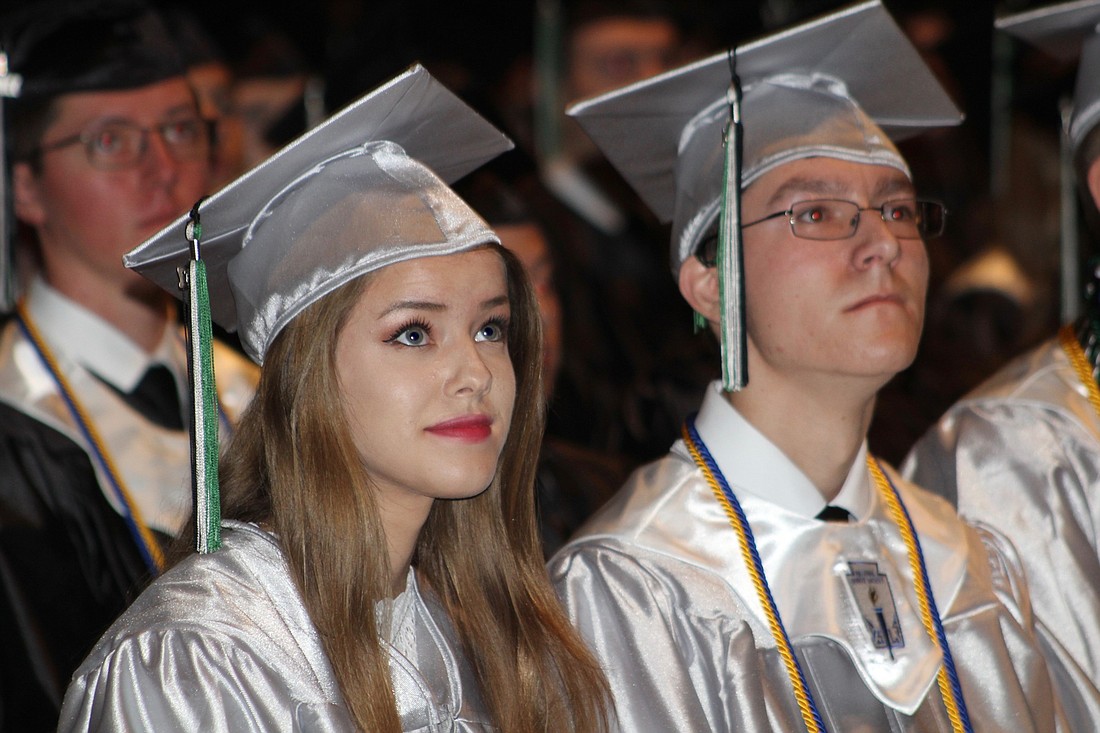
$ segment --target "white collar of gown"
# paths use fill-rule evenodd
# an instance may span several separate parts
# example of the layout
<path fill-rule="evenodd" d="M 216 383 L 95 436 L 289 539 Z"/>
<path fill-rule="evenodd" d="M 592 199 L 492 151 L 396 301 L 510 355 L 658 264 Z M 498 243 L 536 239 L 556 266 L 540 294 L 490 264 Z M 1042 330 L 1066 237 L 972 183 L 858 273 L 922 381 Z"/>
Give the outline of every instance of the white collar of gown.
<path fill-rule="evenodd" d="M 856 517 L 853 523 L 823 522 L 814 517 L 826 503 L 811 482 L 779 449 L 753 427 L 723 398 L 716 382 L 708 390 L 696 422 L 697 431 L 740 502 L 752 530 L 771 591 L 790 640 L 823 635 L 846 649 L 867 686 L 882 703 L 907 714 L 913 714 L 933 685 L 943 656 L 924 628 L 906 546 L 866 468 L 866 443 L 861 447 L 836 501 Z M 909 501 L 906 506 L 918 533 L 933 593 L 942 615 L 948 610 L 961 587 L 966 569 L 967 541 L 956 525 L 946 525 L 919 501 Z M 756 620 L 767 630 L 767 619 L 740 553 L 730 553 L 726 573 Z M 673 450 L 691 460 L 681 441 Z M 730 548 L 736 546 L 735 530 L 729 528 Z M 894 642 L 887 648 L 883 625 Z M 881 622 L 875 610 L 883 609 Z"/>

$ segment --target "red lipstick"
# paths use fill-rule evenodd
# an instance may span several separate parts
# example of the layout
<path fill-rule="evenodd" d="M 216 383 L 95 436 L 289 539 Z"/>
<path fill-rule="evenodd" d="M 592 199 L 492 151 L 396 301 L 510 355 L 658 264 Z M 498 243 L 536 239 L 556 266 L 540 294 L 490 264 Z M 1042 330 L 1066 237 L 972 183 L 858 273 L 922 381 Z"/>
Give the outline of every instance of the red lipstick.
<path fill-rule="evenodd" d="M 486 415 L 470 415 L 456 418 L 439 423 L 426 428 L 427 432 L 443 437 L 453 438 L 464 441 L 473 442 L 479 442 L 488 438 L 491 434 L 492 421 Z"/>

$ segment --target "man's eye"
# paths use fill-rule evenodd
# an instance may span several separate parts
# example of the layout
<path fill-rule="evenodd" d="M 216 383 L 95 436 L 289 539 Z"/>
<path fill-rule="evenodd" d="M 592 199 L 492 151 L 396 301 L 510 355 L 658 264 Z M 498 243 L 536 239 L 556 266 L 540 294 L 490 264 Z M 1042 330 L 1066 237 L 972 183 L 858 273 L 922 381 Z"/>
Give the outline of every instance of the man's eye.
<path fill-rule="evenodd" d="M 91 139 L 91 143 L 97 152 L 105 154 L 112 154 L 117 153 L 125 149 L 127 136 L 124 130 L 117 128 L 106 128 L 96 132 Z"/>
<path fill-rule="evenodd" d="M 180 120 L 167 123 L 162 127 L 162 133 L 167 141 L 171 143 L 190 143 L 200 138 L 201 134 L 201 123 L 197 120 Z"/>
<path fill-rule="evenodd" d="M 827 206 L 821 205 L 814 205 L 796 212 L 795 217 L 798 221 L 808 224 L 821 224 L 826 223 L 836 217 L 835 212 Z"/>
<path fill-rule="evenodd" d="M 907 203 L 889 204 L 886 209 L 886 217 L 888 220 L 902 222 L 911 222 L 916 220 L 916 208 L 915 204 Z"/>

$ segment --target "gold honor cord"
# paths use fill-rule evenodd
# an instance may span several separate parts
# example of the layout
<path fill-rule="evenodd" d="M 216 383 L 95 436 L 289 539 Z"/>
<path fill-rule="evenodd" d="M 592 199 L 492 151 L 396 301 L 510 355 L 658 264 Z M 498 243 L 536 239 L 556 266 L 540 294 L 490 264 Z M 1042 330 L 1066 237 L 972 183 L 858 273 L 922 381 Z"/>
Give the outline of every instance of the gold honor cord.
<path fill-rule="evenodd" d="M 1089 401 L 1098 416 L 1100 416 L 1100 389 L 1093 375 L 1090 363 L 1076 335 L 1072 324 L 1066 324 L 1059 331 L 1061 346 L 1068 358 L 1079 380 L 1086 388 Z"/>
<path fill-rule="evenodd" d="M 825 728 L 806 683 L 766 581 L 752 535 L 746 519 L 732 501 L 733 495 L 716 465 L 704 458 L 705 446 L 695 431 L 693 418 L 683 425 L 682 436 L 688 450 L 725 513 L 737 537 L 746 568 L 768 621 L 771 632 L 790 680 L 796 701 L 808 733 L 825 733 Z"/>
<path fill-rule="evenodd" d="M 147 563 L 151 565 L 150 570 L 157 574 L 164 570 L 166 562 L 158 542 L 143 519 L 139 510 L 121 476 L 102 439 L 85 409 L 77 399 L 74 391 L 59 367 L 55 357 L 31 319 L 23 300 L 15 308 L 26 333 L 53 377 L 78 426 L 91 444 L 95 456 L 114 487 L 116 495 L 124 506 L 125 516 L 141 552 Z"/>
<path fill-rule="evenodd" d="M 971 730 L 950 651 L 946 643 L 938 613 L 933 612 L 932 592 L 929 586 L 922 554 L 916 535 L 899 497 L 876 460 L 868 453 L 867 464 L 876 486 L 886 503 L 905 544 L 917 594 L 922 622 L 933 643 L 941 649 L 944 660 L 937 675 L 937 680 L 953 731 L 960 733 Z"/>

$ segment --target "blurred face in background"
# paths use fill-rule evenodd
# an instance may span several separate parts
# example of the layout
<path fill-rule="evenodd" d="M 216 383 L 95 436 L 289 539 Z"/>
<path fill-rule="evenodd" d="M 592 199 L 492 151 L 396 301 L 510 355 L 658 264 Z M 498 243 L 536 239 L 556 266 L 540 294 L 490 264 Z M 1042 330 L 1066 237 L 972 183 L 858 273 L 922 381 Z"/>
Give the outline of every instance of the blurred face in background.
<path fill-rule="evenodd" d="M 548 241 L 540 228 L 533 222 L 492 226 L 503 246 L 513 252 L 522 263 L 529 278 L 536 295 L 543 329 L 543 385 L 548 399 L 561 364 L 562 352 L 562 322 L 561 303 L 555 286 L 553 262 Z"/>
<path fill-rule="evenodd" d="M 570 38 L 567 73 L 567 87 L 570 101 L 587 98 L 655 75 L 671 68 L 677 63 L 680 35 L 674 24 L 665 19 L 623 16 L 601 18 L 582 25 L 573 31 Z"/>
<path fill-rule="evenodd" d="M 207 190 L 211 145 L 186 79 L 177 77 L 136 89 L 72 93 L 56 98 L 52 120 L 40 138 L 37 165 L 24 161 L 13 164 L 13 193 L 16 216 L 36 232 L 46 280 L 64 292 L 73 285 L 92 293 L 100 290 L 158 293 L 158 286 L 122 266 L 122 256 L 188 210 Z M 127 163 L 114 165 L 111 161 L 127 136 L 144 142 L 132 148 L 141 152 Z M 199 138 L 194 135 L 196 123 L 200 123 Z"/>

